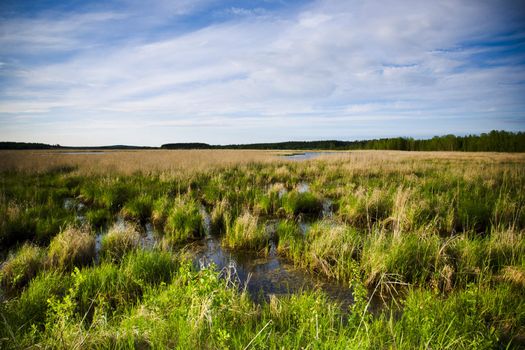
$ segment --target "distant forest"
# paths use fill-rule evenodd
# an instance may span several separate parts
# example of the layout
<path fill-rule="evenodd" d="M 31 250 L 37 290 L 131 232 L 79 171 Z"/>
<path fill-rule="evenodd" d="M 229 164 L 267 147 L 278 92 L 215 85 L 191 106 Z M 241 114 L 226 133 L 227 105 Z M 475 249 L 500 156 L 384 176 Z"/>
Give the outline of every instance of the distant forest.
<path fill-rule="evenodd" d="M 423 151 L 454 151 L 477 152 L 483 151 L 496 152 L 525 152 L 525 132 L 520 132 L 492 131 L 489 133 L 484 133 L 480 135 L 456 136 L 452 135 L 436 136 L 430 139 L 421 140 L 401 137 L 395 138 L 388 138 L 358 141 L 339 141 L 335 140 L 321 141 L 294 141 L 274 143 L 241 144 L 235 145 L 210 145 L 203 143 L 173 143 L 161 145 L 162 149 L 241 149 L 284 150 L 386 150 Z"/>
<path fill-rule="evenodd" d="M 37 143 L 15 142 L 0 142 L 0 150 L 49 150 L 53 149 L 60 150 L 125 150 L 148 149 L 158 149 L 158 147 L 137 146 L 121 145 L 97 146 L 62 146 L 58 144 L 50 145 L 52 144 Z"/>
<path fill-rule="evenodd" d="M 162 145 L 160 149 L 249 149 L 272 150 L 393 150 L 416 151 L 454 151 L 477 152 L 485 151 L 492 152 L 525 152 L 525 132 L 492 131 L 478 135 L 458 136 L 453 135 L 437 136 L 430 139 L 418 139 L 401 137 L 356 141 L 339 141 L 335 140 L 319 141 L 293 141 L 274 143 L 241 144 L 221 145 L 212 145 L 204 143 L 171 143 Z M 29 149 L 98 149 L 102 150 L 121 149 L 155 149 L 155 147 L 132 146 L 120 145 L 93 147 L 79 147 L 54 145 L 39 143 L 7 142 L 0 142 L 0 149 L 18 150 Z"/>

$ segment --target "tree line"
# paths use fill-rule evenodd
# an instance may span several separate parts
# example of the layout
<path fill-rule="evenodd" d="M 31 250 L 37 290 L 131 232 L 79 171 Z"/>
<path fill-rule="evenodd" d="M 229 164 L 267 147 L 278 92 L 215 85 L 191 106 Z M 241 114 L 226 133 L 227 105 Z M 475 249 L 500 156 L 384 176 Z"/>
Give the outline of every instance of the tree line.
<path fill-rule="evenodd" d="M 212 145 L 204 143 L 171 143 L 162 145 L 160 149 L 250 149 L 273 150 L 386 150 L 421 151 L 438 151 L 493 152 L 525 152 L 525 132 L 493 131 L 476 135 L 460 136 L 450 135 L 438 136 L 428 139 L 418 139 L 402 137 L 354 141 L 327 140 L 321 141 L 293 141 L 273 143 L 238 144 L 222 145 Z M 0 142 L 0 149 L 20 150 L 27 149 L 153 149 L 157 147 L 132 146 L 120 145 L 93 147 L 68 147 L 39 143 L 9 142 Z"/>
<path fill-rule="evenodd" d="M 517 132 L 497 131 L 495 130 L 488 133 L 483 133 L 479 135 L 457 136 L 453 135 L 437 136 L 430 139 L 418 139 L 401 137 L 376 139 L 357 141 L 340 141 L 336 140 L 316 141 L 293 141 L 273 143 L 240 144 L 222 145 L 211 145 L 203 143 L 174 143 L 161 145 L 161 148 L 166 149 L 247 149 L 276 150 L 302 150 L 306 149 L 319 150 L 392 150 L 415 151 L 454 151 L 477 152 L 525 152 L 525 132 Z"/>

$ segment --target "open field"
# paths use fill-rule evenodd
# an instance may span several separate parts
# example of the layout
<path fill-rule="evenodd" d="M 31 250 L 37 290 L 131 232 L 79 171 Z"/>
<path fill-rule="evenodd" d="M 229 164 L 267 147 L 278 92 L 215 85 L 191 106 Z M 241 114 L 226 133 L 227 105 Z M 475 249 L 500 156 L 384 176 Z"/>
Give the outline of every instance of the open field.
<path fill-rule="evenodd" d="M 277 156 L 291 152 L 207 150 L 171 151 L 154 150 L 76 154 L 48 151 L 0 151 L 0 231 L 1 261 L 0 348 L 95 348 L 339 348 L 344 349 L 411 348 L 524 348 L 525 342 L 525 154 L 373 151 L 343 152 L 297 162 Z M 285 274 L 294 281 L 287 293 L 276 287 L 257 294 L 255 286 L 279 283 Z"/>

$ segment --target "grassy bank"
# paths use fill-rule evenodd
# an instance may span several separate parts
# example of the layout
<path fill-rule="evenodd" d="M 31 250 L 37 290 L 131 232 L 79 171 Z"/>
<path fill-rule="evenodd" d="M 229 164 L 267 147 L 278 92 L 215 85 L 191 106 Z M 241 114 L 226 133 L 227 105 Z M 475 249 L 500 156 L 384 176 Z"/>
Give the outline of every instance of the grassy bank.
<path fill-rule="evenodd" d="M 0 179 L 0 242 L 4 261 L 0 271 L 2 290 L 0 341 L 3 348 L 24 348 L 30 346 L 77 348 L 307 348 L 518 348 L 525 345 L 525 155 L 448 153 L 354 152 L 294 163 L 263 152 L 227 151 L 143 151 L 118 155 L 54 155 L 48 152 L 3 152 Z M 347 309 L 318 290 L 280 297 L 274 296 L 256 305 L 242 287 L 211 268 L 198 271 L 188 260 L 183 247 L 207 234 L 219 236 L 222 246 L 264 257 L 273 245 L 277 253 L 304 271 L 337 281 L 353 294 L 355 302 Z M 144 224 L 151 221 L 159 233 L 153 247 L 143 248 Z M 383 298 L 386 304 L 372 312 L 370 298 Z"/>

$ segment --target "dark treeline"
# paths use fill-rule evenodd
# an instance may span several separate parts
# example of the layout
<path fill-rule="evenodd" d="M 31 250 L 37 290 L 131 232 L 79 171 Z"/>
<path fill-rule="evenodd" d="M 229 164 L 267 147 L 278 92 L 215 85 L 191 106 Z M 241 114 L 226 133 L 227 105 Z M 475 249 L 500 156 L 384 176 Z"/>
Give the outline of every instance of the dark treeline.
<path fill-rule="evenodd" d="M 206 143 L 172 143 L 168 144 L 165 144 L 160 147 L 163 149 L 214 149 L 219 148 L 222 146 L 218 146 L 210 145 Z"/>
<path fill-rule="evenodd" d="M 37 150 L 40 149 L 57 149 L 61 147 L 58 145 L 52 145 L 40 143 L 36 143 L 14 142 L 0 142 L 0 149 L 9 150 L 15 150 L 20 149 L 18 150 L 29 149 Z"/>
<path fill-rule="evenodd" d="M 357 141 L 339 141 L 335 140 L 319 141 L 294 141 L 274 143 L 241 144 L 233 145 L 210 145 L 203 143 L 181 143 L 165 144 L 160 147 L 164 149 L 251 149 L 302 150 L 308 149 L 319 150 L 393 150 L 416 151 L 455 151 L 478 152 L 482 151 L 497 152 L 525 152 L 525 132 L 492 131 L 489 133 L 484 133 L 480 135 L 457 136 L 453 135 L 437 136 L 430 139 L 420 140 L 409 138 L 399 137 Z"/>
<path fill-rule="evenodd" d="M 49 150 L 53 149 L 74 150 L 117 150 L 152 149 L 156 149 L 159 147 L 154 147 L 126 145 L 120 145 L 98 146 L 62 146 L 58 144 L 53 145 L 40 143 L 13 142 L 0 142 L 0 150 Z"/>
<path fill-rule="evenodd" d="M 240 144 L 222 145 L 211 145 L 204 143 L 172 143 L 161 145 L 161 149 L 246 149 L 275 150 L 391 150 L 418 151 L 455 151 L 478 152 L 482 151 L 497 152 L 525 152 L 525 132 L 492 131 L 478 135 L 458 136 L 453 135 L 437 136 L 430 139 L 421 140 L 412 138 L 399 137 L 357 141 L 339 141 L 335 140 L 315 141 L 293 141 L 273 143 Z M 77 149 L 90 150 L 97 149 L 101 150 L 122 149 L 155 149 L 156 147 L 118 145 L 93 147 L 74 147 L 36 143 L 10 142 L 0 142 L 0 149 L 16 150 L 31 149 Z"/>

